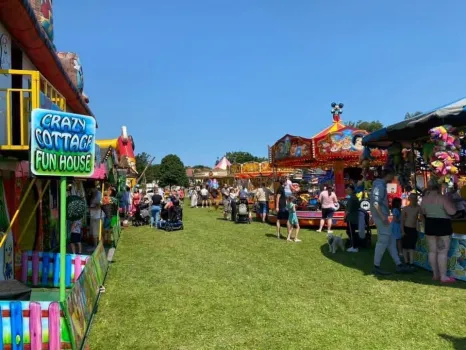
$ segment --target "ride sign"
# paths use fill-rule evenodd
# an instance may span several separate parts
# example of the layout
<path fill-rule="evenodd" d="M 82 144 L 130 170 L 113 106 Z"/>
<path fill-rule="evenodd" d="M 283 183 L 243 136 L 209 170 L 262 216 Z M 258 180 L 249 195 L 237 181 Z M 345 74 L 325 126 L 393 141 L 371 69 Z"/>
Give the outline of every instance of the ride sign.
<path fill-rule="evenodd" d="M 84 177 L 92 175 L 94 170 L 95 156 L 95 142 L 96 122 L 94 118 L 89 116 L 74 114 L 59 111 L 40 109 L 33 109 L 31 116 L 31 138 L 30 145 L 31 149 L 30 156 L 31 171 L 34 175 L 41 176 L 60 176 L 70 177 L 75 176 Z"/>

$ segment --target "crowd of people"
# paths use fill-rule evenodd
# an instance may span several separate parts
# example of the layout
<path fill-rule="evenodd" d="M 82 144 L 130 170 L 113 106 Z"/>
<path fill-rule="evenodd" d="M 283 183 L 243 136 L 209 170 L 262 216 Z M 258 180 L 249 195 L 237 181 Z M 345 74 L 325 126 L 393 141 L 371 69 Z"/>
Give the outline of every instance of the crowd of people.
<path fill-rule="evenodd" d="M 413 272 L 414 254 L 418 237 L 418 231 L 424 231 L 428 245 L 428 259 L 433 271 L 433 280 L 438 280 L 442 283 L 451 283 L 456 280 L 447 276 L 448 254 L 452 233 L 452 218 L 464 216 L 464 201 L 458 193 L 458 189 L 455 185 L 446 190 L 434 178 L 430 181 L 421 198 L 414 192 L 409 195 L 409 204 L 401 209 L 401 198 L 394 198 L 390 209 L 387 196 L 387 184 L 393 181 L 395 175 L 389 171 L 385 171 L 380 179 L 374 181 L 371 196 L 371 214 L 377 228 L 378 236 L 374 257 L 374 273 L 380 275 L 389 274 L 380 267 L 383 255 L 387 249 L 397 267 L 397 272 Z M 391 211 L 392 217 L 391 223 L 389 220 Z"/>
<path fill-rule="evenodd" d="M 414 260 L 419 231 L 424 232 L 428 243 L 429 261 L 433 269 L 433 279 L 448 284 L 455 280 L 447 276 L 447 258 L 452 232 L 452 218 L 466 217 L 466 203 L 459 193 L 456 185 L 445 190 L 438 182 L 432 180 L 420 197 L 411 187 L 407 191 L 406 202 L 396 196 L 389 201 L 387 185 L 394 180 L 394 172 L 384 171 L 379 179 L 374 180 L 370 196 L 370 214 L 377 229 L 377 242 L 375 247 L 373 273 L 377 275 L 389 274 L 380 267 L 384 253 L 388 250 L 396 266 L 397 272 L 404 273 L 414 272 Z M 224 219 L 235 218 L 237 201 L 241 198 L 249 198 L 254 200 L 259 219 L 263 223 L 267 222 L 269 198 L 275 196 L 276 228 L 277 238 L 281 238 L 281 222 L 286 221 L 287 241 L 302 242 L 299 238 L 300 227 L 297 212 L 297 201 L 289 178 L 282 178 L 275 193 L 263 184 L 250 193 L 245 186 L 229 186 L 225 184 L 221 189 L 204 186 L 189 189 L 192 208 L 219 208 L 221 194 Z M 346 185 L 345 218 L 348 241 L 347 252 L 357 253 L 365 244 L 361 231 L 361 207 L 355 182 Z M 332 227 L 334 213 L 340 203 L 331 184 L 327 184 L 318 195 L 322 215 L 317 232 L 323 232 L 325 225 L 329 235 L 333 234 Z"/>

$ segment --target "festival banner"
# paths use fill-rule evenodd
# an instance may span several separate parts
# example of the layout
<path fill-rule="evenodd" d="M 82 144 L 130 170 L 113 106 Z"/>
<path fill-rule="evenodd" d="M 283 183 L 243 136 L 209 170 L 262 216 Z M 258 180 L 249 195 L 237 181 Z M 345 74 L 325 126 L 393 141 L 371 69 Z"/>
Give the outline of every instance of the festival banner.
<path fill-rule="evenodd" d="M 37 176 L 67 176 L 84 177 L 91 176 L 94 170 L 95 158 L 95 142 L 96 122 L 94 118 L 89 116 L 74 114 L 59 111 L 40 109 L 34 109 L 31 115 L 31 150 L 30 154 L 31 172 Z"/>

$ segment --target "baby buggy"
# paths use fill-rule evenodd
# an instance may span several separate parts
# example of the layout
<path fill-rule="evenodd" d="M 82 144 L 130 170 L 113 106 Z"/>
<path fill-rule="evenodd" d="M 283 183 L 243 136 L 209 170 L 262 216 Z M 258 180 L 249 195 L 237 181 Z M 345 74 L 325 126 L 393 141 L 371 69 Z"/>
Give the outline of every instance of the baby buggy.
<path fill-rule="evenodd" d="M 182 222 L 183 215 L 183 211 L 178 200 L 176 200 L 173 205 L 167 209 L 163 209 L 161 213 L 161 219 L 158 224 L 158 228 L 168 231 L 182 230 L 184 229 L 183 220 Z"/>
<path fill-rule="evenodd" d="M 237 223 L 251 223 L 251 214 L 249 208 L 248 199 L 246 198 L 241 198 L 237 204 L 236 216 L 235 221 Z"/>
<path fill-rule="evenodd" d="M 359 211 L 360 215 L 360 219 L 359 230 L 363 230 L 363 232 L 359 232 L 359 234 L 361 241 L 361 246 L 367 248 L 371 248 L 372 242 L 371 220 L 371 218 L 369 212 L 361 208 Z"/>
<path fill-rule="evenodd" d="M 149 225 L 151 216 L 149 203 L 141 203 L 137 205 L 136 204 L 136 209 L 132 218 L 132 225 L 135 226 Z"/>

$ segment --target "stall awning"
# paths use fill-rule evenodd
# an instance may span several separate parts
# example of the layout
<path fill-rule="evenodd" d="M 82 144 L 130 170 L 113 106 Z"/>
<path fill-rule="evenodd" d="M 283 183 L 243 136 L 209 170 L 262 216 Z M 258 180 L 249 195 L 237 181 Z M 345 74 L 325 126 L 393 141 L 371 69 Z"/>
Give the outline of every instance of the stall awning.
<path fill-rule="evenodd" d="M 435 109 L 411 119 L 400 122 L 374 132 L 364 137 L 363 142 L 363 146 L 382 148 L 388 148 L 394 142 L 399 142 L 408 146 L 414 140 L 428 137 L 428 133 L 430 129 L 440 125 L 451 125 L 455 127 L 466 126 L 466 97 L 457 101 Z"/>

